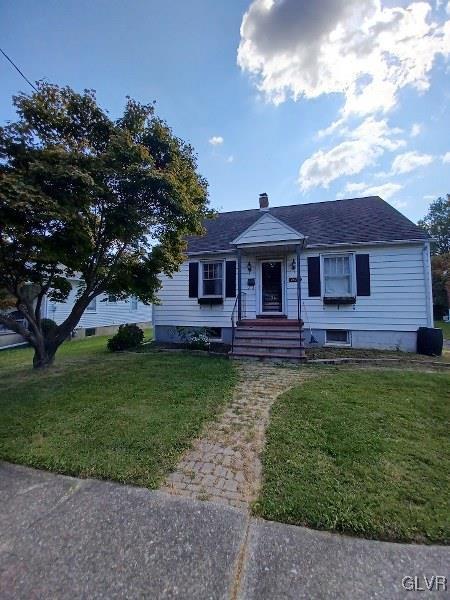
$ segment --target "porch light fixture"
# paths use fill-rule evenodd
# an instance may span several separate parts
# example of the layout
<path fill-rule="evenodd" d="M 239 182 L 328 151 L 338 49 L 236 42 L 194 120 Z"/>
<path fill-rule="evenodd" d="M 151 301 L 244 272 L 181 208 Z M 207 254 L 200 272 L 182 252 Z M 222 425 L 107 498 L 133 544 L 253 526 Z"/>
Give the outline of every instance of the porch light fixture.
<path fill-rule="evenodd" d="M 247 265 L 247 269 L 249 273 L 250 274 L 252 270 L 252 266 L 250 260 Z"/>
<path fill-rule="evenodd" d="M 291 267 L 292 271 L 295 271 L 296 269 L 296 261 L 294 257 L 292 260 Z"/>

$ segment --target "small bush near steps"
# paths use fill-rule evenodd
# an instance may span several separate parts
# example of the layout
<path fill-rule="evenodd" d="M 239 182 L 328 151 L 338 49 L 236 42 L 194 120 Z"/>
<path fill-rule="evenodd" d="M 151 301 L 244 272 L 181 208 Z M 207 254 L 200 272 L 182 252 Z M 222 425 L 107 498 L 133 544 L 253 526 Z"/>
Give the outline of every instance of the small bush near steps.
<path fill-rule="evenodd" d="M 134 324 L 127 324 L 123 325 L 120 325 L 117 333 L 107 341 L 107 348 L 112 352 L 116 352 L 138 347 L 142 344 L 144 337 L 144 333 L 141 328 Z"/>

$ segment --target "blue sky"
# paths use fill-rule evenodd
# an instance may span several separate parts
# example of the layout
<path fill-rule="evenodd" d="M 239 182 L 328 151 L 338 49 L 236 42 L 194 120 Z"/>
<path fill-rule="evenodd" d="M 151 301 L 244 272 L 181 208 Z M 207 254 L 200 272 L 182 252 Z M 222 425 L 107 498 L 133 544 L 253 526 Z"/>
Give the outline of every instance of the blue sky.
<path fill-rule="evenodd" d="M 306 0 L 175 0 L 164 2 L 149 0 L 41 1 L 1 2 L 0 44 L 31 80 L 42 79 L 80 89 L 95 88 L 100 104 L 118 117 L 127 94 L 144 102 L 156 100 L 157 113 L 168 121 L 177 135 L 192 143 L 198 154 L 200 172 L 209 180 L 211 204 L 217 209 L 232 210 L 256 207 L 259 192 L 268 192 L 271 206 L 320 201 L 378 193 L 415 221 L 424 215 L 431 199 L 450 192 L 450 83 L 450 3 L 443 1 L 416 2 L 365 0 L 323 0 L 314 4 Z M 0 122 L 14 118 L 10 96 L 29 87 L 1 56 L 0 60 Z"/>

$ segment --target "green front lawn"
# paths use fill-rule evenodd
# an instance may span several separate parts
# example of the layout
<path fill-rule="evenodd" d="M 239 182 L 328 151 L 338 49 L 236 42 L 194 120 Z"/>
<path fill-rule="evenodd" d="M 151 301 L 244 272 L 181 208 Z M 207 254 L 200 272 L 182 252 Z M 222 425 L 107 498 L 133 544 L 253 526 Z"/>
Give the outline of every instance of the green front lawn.
<path fill-rule="evenodd" d="M 31 369 L 31 349 L 15 349 L 0 352 L 0 459 L 77 476 L 103 478 L 155 488 L 166 474 L 175 466 L 180 455 L 207 420 L 213 418 L 217 411 L 230 397 L 234 382 L 234 370 L 231 362 L 225 359 L 181 354 L 112 354 L 106 351 L 106 338 L 97 337 L 65 343 L 58 353 L 55 365 L 46 372 L 36 372 Z"/>
<path fill-rule="evenodd" d="M 450 457 L 448 439 L 450 408 L 450 374 L 389 371 L 340 372 L 335 370 L 291 390 L 280 397 L 273 407 L 263 459 L 263 488 L 254 512 L 268 519 L 378 539 L 426 542 L 450 542 L 450 523 L 448 517 L 448 500 L 450 492 Z"/>
<path fill-rule="evenodd" d="M 435 321 L 434 324 L 435 327 L 440 328 L 443 330 L 443 335 L 444 339 L 450 340 L 450 322 L 440 321 Z"/>

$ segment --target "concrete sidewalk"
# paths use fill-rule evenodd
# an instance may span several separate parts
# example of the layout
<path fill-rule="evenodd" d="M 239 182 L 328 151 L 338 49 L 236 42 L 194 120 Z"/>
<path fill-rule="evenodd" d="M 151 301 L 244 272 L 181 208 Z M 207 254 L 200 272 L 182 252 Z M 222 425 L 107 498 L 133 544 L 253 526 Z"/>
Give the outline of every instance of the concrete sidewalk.
<path fill-rule="evenodd" d="M 106 482 L 71 478 L 2 463 L 0 467 L 0 599 L 53 598 L 115 598 L 246 599 L 309 598 L 403 598 L 407 593 L 402 587 L 402 577 L 418 575 L 420 587 L 425 588 L 423 576 L 449 576 L 450 548 L 382 543 L 329 534 L 250 518 L 247 513 L 234 508 Z M 433 590 L 432 597 L 446 595 Z"/>

